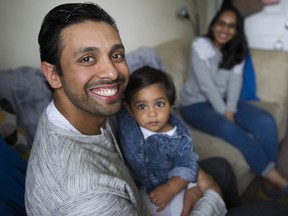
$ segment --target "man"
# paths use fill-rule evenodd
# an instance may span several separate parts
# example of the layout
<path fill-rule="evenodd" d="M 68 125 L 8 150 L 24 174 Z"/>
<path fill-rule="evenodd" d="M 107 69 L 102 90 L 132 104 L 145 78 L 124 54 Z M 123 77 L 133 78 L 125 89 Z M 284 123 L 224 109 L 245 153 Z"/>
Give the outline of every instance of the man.
<path fill-rule="evenodd" d="M 121 96 L 128 80 L 128 69 L 125 58 L 125 51 L 113 18 L 97 5 L 83 3 L 85 4 L 66 4 L 57 6 L 48 13 L 43 21 L 38 39 L 40 47 L 41 63 L 41 68 L 54 92 L 54 99 L 43 112 L 40 118 L 28 165 L 25 192 L 25 207 L 28 215 L 144 215 L 148 215 L 139 197 L 137 189 L 125 165 L 115 138 L 108 118 L 114 115 L 119 110 L 121 103 Z M 203 173 L 199 178 L 203 179 L 198 185 L 202 192 L 209 188 L 208 192 L 212 193 L 211 197 L 215 200 L 215 208 L 220 212 L 213 215 L 222 215 L 226 211 L 224 203 L 219 195 L 220 188 Z M 190 190 L 186 195 L 185 206 L 183 211 L 187 216 L 191 206 L 190 201 L 195 193 Z"/>

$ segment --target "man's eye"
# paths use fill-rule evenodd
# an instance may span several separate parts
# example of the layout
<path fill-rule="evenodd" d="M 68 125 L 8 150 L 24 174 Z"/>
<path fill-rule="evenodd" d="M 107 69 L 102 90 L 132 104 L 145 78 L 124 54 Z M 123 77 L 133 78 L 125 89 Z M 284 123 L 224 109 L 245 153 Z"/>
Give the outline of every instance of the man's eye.
<path fill-rule="evenodd" d="M 121 60 L 125 59 L 125 55 L 121 54 L 114 54 L 113 56 L 112 54 L 112 59 L 118 60 L 119 61 L 123 61 Z"/>
<path fill-rule="evenodd" d="M 158 101 L 157 103 L 156 101 L 156 106 L 158 107 L 162 107 L 166 104 L 162 101 Z"/>
<path fill-rule="evenodd" d="M 138 111 L 139 110 L 141 110 L 145 109 L 145 105 L 143 104 L 141 104 L 137 106 Z"/>
<path fill-rule="evenodd" d="M 81 59 L 81 62 L 93 62 L 94 60 L 94 58 L 90 57 L 85 57 Z"/>

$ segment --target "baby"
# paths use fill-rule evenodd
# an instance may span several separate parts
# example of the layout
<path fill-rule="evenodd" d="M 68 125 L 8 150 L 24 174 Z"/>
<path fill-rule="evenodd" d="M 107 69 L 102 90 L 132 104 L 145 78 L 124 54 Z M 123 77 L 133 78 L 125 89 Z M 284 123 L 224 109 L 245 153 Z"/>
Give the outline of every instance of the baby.
<path fill-rule="evenodd" d="M 119 125 L 118 137 L 120 145 L 128 166 L 136 183 L 139 185 L 142 198 L 152 215 L 180 215 L 183 207 L 184 194 L 186 189 L 196 186 L 198 175 L 198 155 L 193 150 L 192 138 L 191 135 L 181 121 L 171 114 L 171 109 L 174 104 L 176 97 L 176 90 L 172 78 L 166 73 L 150 67 L 146 66 L 137 70 L 130 75 L 129 82 L 124 95 L 124 106 L 117 116 Z"/>

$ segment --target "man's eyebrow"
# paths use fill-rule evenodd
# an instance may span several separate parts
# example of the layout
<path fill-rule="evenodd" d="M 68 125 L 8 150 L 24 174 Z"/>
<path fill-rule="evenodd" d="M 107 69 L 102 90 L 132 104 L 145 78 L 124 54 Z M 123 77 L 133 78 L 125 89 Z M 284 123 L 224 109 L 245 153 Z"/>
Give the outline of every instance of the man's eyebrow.
<path fill-rule="evenodd" d="M 113 51 L 114 50 L 121 49 L 125 50 L 125 48 L 123 44 L 116 44 L 112 46 L 111 50 Z"/>
<path fill-rule="evenodd" d="M 99 48 L 95 47 L 83 47 L 79 49 L 74 53 L 74 56 L 76 56 L 80 55 L 84 53 L 91 52 L 95 53 L 99 51 Z"/>
<path fill-rule="evenodd" d="M 100 49 L 96 47 L 92 47 L 88 46 L 90 47 L 83 47 L 77 50 L 74 54 L 74 56 L 76 56 L 80 55 L 84 53 L 91 52 L 95 53 L 99 52 Z M 111 47 L 111 51 L 112 51 L 116 50 L 121 49 L 125 50 L 125 48 L 123 44 L 116 44 Z"/>

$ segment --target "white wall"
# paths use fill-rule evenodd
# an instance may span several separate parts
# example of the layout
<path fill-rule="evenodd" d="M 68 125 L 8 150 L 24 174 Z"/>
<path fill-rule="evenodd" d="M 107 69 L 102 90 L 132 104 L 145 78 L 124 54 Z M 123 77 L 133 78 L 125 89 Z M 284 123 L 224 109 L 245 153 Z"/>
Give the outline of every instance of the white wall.
<path fill-rule="evenodd" d="M 208 27 L 216 12 L 217 12 L 221 5 L 222 4 L 222 0 L 196 0 L 197 3 L 198 13 L 200 16 L 200 27 L 199 25 L 200 34 L 206 34 L 208 30 Z"/>
<path fill-rule="evenodd" d="M 175 15 L 176 11 L 180 6 L 187 5 L 192 14 L 193 8 L 192 0 L 96 0 L 91 1 L 101 6 L 114 17 L 118 26 L 124 44 L 126 48 L 127 52 L 134 50 L 140 46 L 152 46 L 168 40 L 180 37 L 188 37 L 193 34 L 191 26 L 186 22 L 180 21 Z M 37 38 L 41 23 L 43 18 L 48 11 L 59 4 L 70 2 L 85 2 L 87 1 L 47 0 L 0 0 L 0 54 L 0 69 L 12 68 L 25 65 L 39 67 L 40 62 L 38 48 Z"/>

